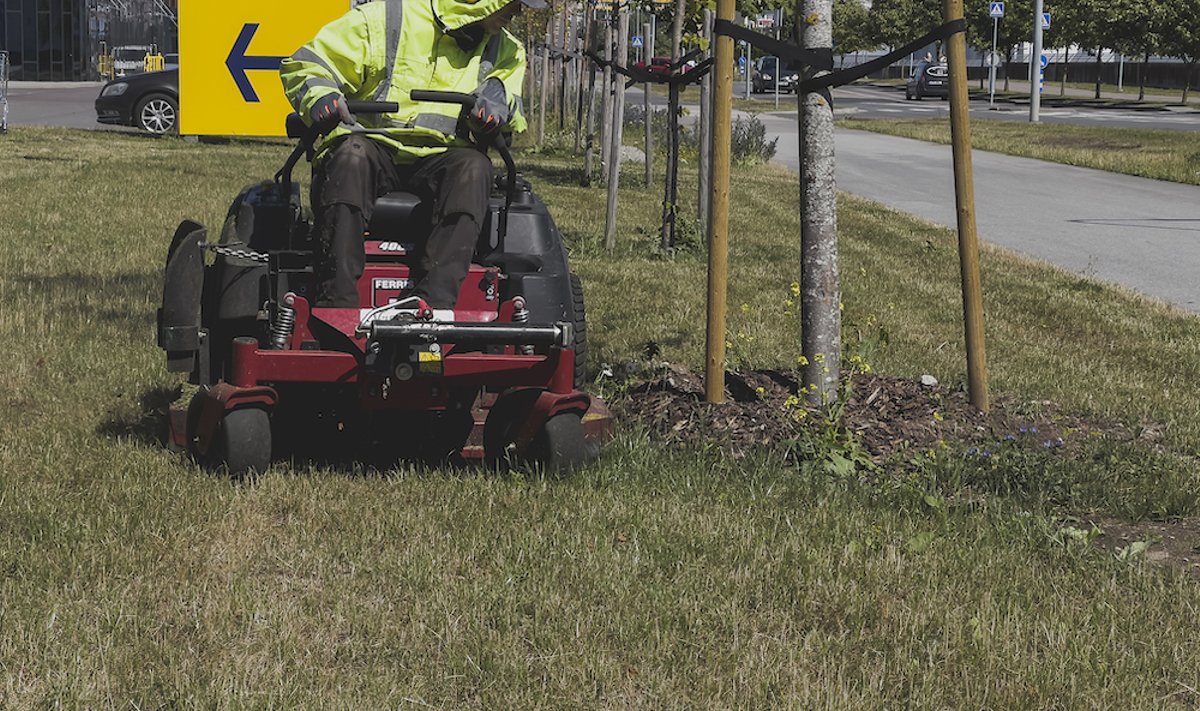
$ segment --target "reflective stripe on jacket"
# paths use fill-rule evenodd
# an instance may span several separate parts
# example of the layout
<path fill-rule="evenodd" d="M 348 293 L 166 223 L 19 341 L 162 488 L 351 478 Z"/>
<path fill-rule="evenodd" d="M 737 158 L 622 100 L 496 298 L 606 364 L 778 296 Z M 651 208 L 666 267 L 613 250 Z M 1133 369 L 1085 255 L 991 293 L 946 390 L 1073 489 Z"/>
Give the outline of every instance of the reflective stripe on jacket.
<path fill-rule="evenodd" d="M 397 101 L 400 110 L 393 114 L 356 116 L 361 127 L 386 130 L 386 135 L 367 134 L 396 148 L 397 163 L 409 163 L 421 157 L 445 151 L 448 147 L 470 145 L 459 133 L 460 105 L 411 101 L 409 91 L 419 89 L 474 93 L 487 79 L 496 78 L 504 85 L 510 112 L 507 129 L 520 132 L 526 128 L 520 95 L 525 69 L 525 52 L 520 42 L 507 31 L 485 37 L 475 49 L 464 51 L 448 33 L 477 21 L 506 6 L 510 0 L 377 0 L 358 7 L 322 28 L 315 37 L 282 63 L 280 72 L 286 96 L 307 123 L 312 106 L 322 97 L 336 91 L 351 100 Z M 329 134 L 318 148 L 321 153 L 338 137 L 356 130 L 342 125 Z"/>

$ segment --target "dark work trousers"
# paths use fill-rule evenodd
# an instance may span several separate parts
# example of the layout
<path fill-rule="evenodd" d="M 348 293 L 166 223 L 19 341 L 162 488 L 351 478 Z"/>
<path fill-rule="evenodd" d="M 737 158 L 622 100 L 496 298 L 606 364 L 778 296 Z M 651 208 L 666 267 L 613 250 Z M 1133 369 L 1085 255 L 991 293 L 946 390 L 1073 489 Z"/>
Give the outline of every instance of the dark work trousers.
<path fill-rule="evenodd" d="M 471 148 L 458 148 L 421 159 L 412 165 L 396 165 L 391 147 L 370 138 L 352 135 L 342 140 L 314 170 L 311 203 L 316 211 L 320 253 L 317 266 L 319 284 L 318 305 L 336 307 L 359 307 L 357 281 L 363 274 L 365 259 L 363 233 L 370 220 L 376 198 L 398 189 L 415 194 L 430 207 L 431 231 L 422 251 L 414 294 L 422 297 L 434 308 L 453 309 L 470 264 L 483 222 L 492 183 L 492 164 L 485 154 Z"/>

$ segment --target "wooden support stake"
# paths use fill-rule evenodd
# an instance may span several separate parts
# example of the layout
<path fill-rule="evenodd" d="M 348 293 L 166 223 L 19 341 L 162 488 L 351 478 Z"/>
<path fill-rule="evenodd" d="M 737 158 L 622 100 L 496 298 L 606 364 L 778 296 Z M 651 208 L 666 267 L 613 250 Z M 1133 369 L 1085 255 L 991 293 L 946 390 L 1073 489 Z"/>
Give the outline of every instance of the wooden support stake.
<path fill-rule="evenodd" d="M 710 403 L 723 403 L 725 399 L 725 352 L 728 263 L 728 234 L 732 93 L 733 40 L 725 36 L 718 36 L 715 45 L 713 114 L 711 118 L 713 147 L 711 189 L 709 202 L 710 212 L 707 236 L 709 255 L 705 374 L 705 400 Z M 734 21 L 735 0 L 717 0 L 717 20 Z"/>
<path fill-rule="evenodd" d="M 624 81 L 621 75 L 614 73 L 615 86 L 614 90 L 613 123 L 611 138 L 608 171 L 608 193 L 605 234 L 605 247 L 611 253 L 616 249 L 616 224 L 623 130 L 624 98 Z M 618 31 L 617 64 L 623 66 L 627 63 L 629 12 L 627 7 L 619 10 Z"/>
<path fill-rule="evenodd" d="M 978 241 L 976 226 L 967 83 L 965 39 L 963 33 L 956 33 L 947 40 L 947 56 L 950 75 L 950 110 L 961 277 L 963 297 L 969 400 L 979 410 L 986 413 L 990 407 L 988 389 Z M 944 21 L 949 22 L 963 17 L 963 0 L 944 0 Z"/>

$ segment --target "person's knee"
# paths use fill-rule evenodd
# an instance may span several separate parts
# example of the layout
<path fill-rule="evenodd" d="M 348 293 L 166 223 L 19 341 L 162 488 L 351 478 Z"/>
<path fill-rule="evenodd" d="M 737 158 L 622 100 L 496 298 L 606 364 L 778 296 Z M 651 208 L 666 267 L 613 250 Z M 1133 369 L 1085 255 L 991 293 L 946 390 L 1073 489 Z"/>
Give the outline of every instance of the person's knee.
<path fill-rule="evenodd" d="M 457 174 L 459 183 L 464 187 L 469 186 L 483 186 L 489 189 L 493 175 L 493 169 L 491 161 L 484 153 L 473 150 L 462 151 L 461 166 Z"/>
<path fill-rule="evenodd" d="M 462 150 L 455 161 L 450 178 L 444 184 L 440 207 L 441 219 L 446 220 L 464 215 L 478 225 L 482 224 L 491 190 L 493 174 L 492 164 L 485 154 L 472 150 Z"/>
<path fill-rule="evenodd" d="M 352 136 L 344 140 L 334 148 L 326 159 L 322 169 L 324 173 L 319 199 L 322 205 L 347 204 L 361 210 L 365 209 L 369 200 L 373 199 L 371 181 L 373 164 L 370 152 L 372 148 L 364 137 Z"/>

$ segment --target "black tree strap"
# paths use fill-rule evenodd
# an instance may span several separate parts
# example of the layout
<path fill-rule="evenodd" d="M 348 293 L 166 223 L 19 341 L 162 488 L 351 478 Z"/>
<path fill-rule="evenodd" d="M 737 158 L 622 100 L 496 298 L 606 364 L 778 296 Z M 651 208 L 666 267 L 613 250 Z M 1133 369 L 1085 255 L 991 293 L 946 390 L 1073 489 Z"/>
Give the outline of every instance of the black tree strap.
<path fill-rule="evenodd" d="M 839 71 L 806 79 L 797 86 L 796 93 L 816 93 L 832 87 L 845 85 L 885 67 L 917 50 L 930 44 L 966 30 L 965 19 L 958 19 L 944 24 L 913 41 L 877 59 Z M 787 60 L 789 68 L 801 68 L 819 71 L 831 71 L 833 64 L 832 49 L 824 48 L 807 50 L 746 29 L 726 20 L 718 20 L 713 27 L 715 33 L 747 42 L 755 47 Z"/>
<path fill-rule="evenodd" d="M 810 67 L 818 71 L 833 69 L 833 50 L 828 48 L 804 49 L 742 27 L 728 20 L 720 19 L 714 22 L 714 33 L 732 38 L 736 41 L 743 41 L 774 56 L 788 60 L 788 68 L 793 69 Z"/>
<path fill-rule="evenodd" d="M 596 53 L 589 51 L 584 54 L 600 68 L 609 68 L 613 71 L 629 78 L 626 88 L 635 83 L 643 83 L 684 85 L 700 82 L 705 74 L 709 72 L 713 62 L 712 58 L 705 59 L 692 68 L 682 72 L 677 71 L 692 59 L 701 53 L 698 49 L 686 55 L 677 62 L 670 65 L 671 74 L 663 75 L 652 73 L 647 67 L 625 67 L 614 61 L 607 60 Z"/>

